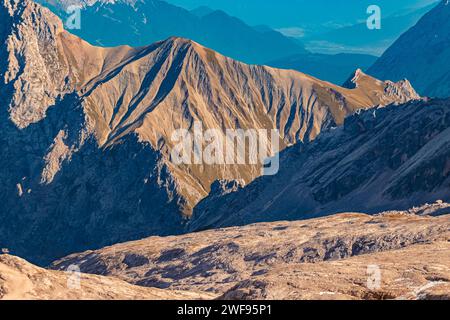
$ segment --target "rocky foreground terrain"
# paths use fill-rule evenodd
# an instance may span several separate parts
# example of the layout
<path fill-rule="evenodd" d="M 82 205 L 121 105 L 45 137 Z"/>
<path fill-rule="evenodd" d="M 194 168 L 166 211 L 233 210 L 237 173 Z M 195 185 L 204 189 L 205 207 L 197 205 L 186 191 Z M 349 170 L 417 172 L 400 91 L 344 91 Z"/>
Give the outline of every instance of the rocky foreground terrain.
<path fill-rule="evenodd" d="M 355 213 L 349 213 L 305 221 L 264 223 L 240 227 L 214 230 L 173 237 L 152 237 L 144 240 L 115 245 L 99 250 L 70 255 L 52 264 L 53 269 L 65 270 L 72 265 L 78 265 L 82 272 L 116 277 L 136 285 L 174 290 L 184 290 L 210 293 L 221 299 L 436 299 L 450 299 L 450 204 L 439 202 L 402 212 L 392 211 L 373 216 Z M 371 281 L 370 269 L 374 266 L 380 270 L 380 287 L 372 287 L 367 283 Z"/>
<path fill-rule="evenodd" d="M 118 299 L 122 300 L 135 299 L 145 300 L 192 299 L 204 299 L 211 298 L 211 295 L 186 292 L 173 291 L 142 287 L 131 285 L 116 278 L 82 274 L 79 282 L 75 278 L 73 273 L 69 273 L 47 270 L 35 266 L 20 258 L 13 256 L 4 254 L 0 256 L 0 300 L 32 299 L 53 300 L 73 300 L 88 299 L 105 300 Z"/>

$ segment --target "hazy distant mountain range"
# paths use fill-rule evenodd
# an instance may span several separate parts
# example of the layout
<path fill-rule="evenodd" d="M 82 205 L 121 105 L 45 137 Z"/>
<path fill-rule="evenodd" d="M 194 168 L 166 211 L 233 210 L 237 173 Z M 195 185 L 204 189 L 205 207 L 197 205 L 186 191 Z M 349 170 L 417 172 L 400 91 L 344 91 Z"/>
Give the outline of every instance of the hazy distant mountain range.
<path fill-rule="evenodd" d="M 439 1 L 435 0 L 402 0 L 398 1 L 380 0 L 373 1 L 369 0 L 339 0 L 335 1 L 321 0 L 317 1 L 297 0 L 266 1 L 248 0 L 168 0 L 168 2 L 191 9 L 201 6 L 206 6 L 216 9 L 220 9 L 242 20 L 251 25 L 265 24 L 287 35 L 301 39 L 307 48 L 315 52 L 333 54 L 345 52 L 379 55 L 406 30 L 417 22 L 429 9 Z M 366 11 L 369 5 L 380 5 L 382 16 L 382 30 L 370 30 L 365 26 L 368 15 Z"/>
<path fill-rule="evenodd" d="M 381 55 L 400 35 L 418 22 L 420 18 L 436 6 L 436 2 L 431 3 L 433 4 L 418 8 L 401 10 L 391 15 L 387 15 L 382 5 L 382 12 L 381 29 L 377 30 L 369 30 L 364 19 L 361 22 L 341 27 L 318 34 L 303 37 L 302 40 L 310 50 L 326 53 L 346 52 L 357 53 L 363 53 L 377 55 Z"/>
<path fill-rule="evenodd" d="M 423 17 L 418 23 L 399 38 L 368 71 L 371 74 L 382 79 L 399 79 L 408 78 L 421 94 L 431 96 L 450 97 L 450 1 L 444 0 L 437 6 Z"/>
<path fill-rule="evenodd" d="M 298 144 L 282 152 L 280 171 L 276 176 L 259 178 L 244 188 L 229 194 L 212 193 L 195 208 L 193 216 L 188 226 L 188 231 L 248 224 L 265 221 L 292 220 L 304 219 L 347 211 L 373 213 L 395 208 L 399 209 L 450 198 L 450 99 L 426 102 L 422 101 L 403 105 L 371 110 L 347 118 L 343 127 L 322 134 L 312 143 Z"/>
<path fill-rule="evenodd" d="M 346 53 L 334 54 L 305 53 L 307 54 L 299 54 L 268 62 L 267 64 L 274 67 L 285 69 L 291 69 L 300 71 L 331 82 L 340 85 L 344 83 L 348 78 L 350 74 L 349 72 L 358 69 L 367 70 L 377 60 L 376 56 L 361 54 L 352 54 Z"/>

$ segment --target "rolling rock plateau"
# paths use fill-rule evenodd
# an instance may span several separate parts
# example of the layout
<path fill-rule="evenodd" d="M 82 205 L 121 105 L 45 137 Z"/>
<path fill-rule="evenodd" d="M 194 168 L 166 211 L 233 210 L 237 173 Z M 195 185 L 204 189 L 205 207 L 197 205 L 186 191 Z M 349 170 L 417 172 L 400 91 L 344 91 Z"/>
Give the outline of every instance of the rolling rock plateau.
<path fill-rule="evenodd" d="M 336 213 L 338 201 L 360 186 L 363 193 L 382 184 L 374 175 L 386 166 L 396 171 L 383 194 L 381 209 L 393 209 L 413 192 L 424 190 L 420 202 L 448 199 L 448 132 L 448 101 L 428 101 L 419 97 L 406 79 L 396 82 L 377 80 L 357 70 L 342 88 L 298 72 L 244 64 L 225 57 L 190 40 L 175 37 L 139 48 L 124 46 L 109 48 L 95 47 L 64 30 L 62 22 L 53 13 L 30 0 L 0 0 L 0 55 L 7 58 L 0 61 L 0 125 L 2 132 L 0 139 L 0 244 L 15 254 L 41 266 L 70 253 L 157 235 L 174 235 L 218 225 L 231 225 L 262 220 L 260 214 L 249 218 L 236 203 L 231 202 L 229 217 L 224 215 L 223 196 L 242 197 L 241 187 L 255 182 L 255 186 L 264 185 L 260 167 L 248 165 L 175 165 L 170 161 L 171 135 L 176 129 L 185 128 L 191 130 L 195 122 L 201 122 L 204 129 L 279 129 L 282 153 L 291 158 L 304 148 L 308 149 L 303 157 L 315 157 L 314 150 L 322 147 L 328 151 L 318 159 L 323 161 L 334 152 L 338 154 L 332 171 L 320 170 L 302 185 L 318 182 L 312 191 L 307 193 L 309 209 L 313 203 L 337 204 L 326 208 L 325 213 Z M 386 105 L 398 130 L 389 134 L 389 116 L 383 122 L 371 120 L 372 111 L 366 111 L 364 123 L 344 121 L 357 110 L 375 108 L 381 119 Z M 421 125 L 411 131 L 410 152 L 400 140 L 412 119 L 421 118 Z M 325 136 L 318 143 L 313 142 L 321 132 L 331 132 L 348 122 L 341 131 L 342 141 Z M 270 210 L 270 203 L 257 200 L 254 207 L 265 208 L 258 214 L 269 213 L 268 222 L 280 210 Z M 366 144 L 349 158 L 336 148 L 341 144 L 349 150 L 361 142 Z M 368 168 L 351 184 L 349 180 L 361 164 Z M 292 170 L 293 162 L 287 161 L 280 177 Z M 210 205 L 218 200 L 217 217 L 212 217 Z M 281 219 L 299 216 L 291 207 Z M 427 179 L 423 184 L 415 183 L 417 174 Z M 228 189 L 230 184 L 235 186 L 236 195 Z M 384 141 L 390 146 L 385 150 L 380 146 Z M 426 166 L 435 160 L 436 169 Z M 403 201 L 403 205 L 414 205 L 413 201 Z M 368 133 L 378 131 L 377 135 L 370 137 Z M 381 154 L 381 161 L 371 161 Z M 348 167 L 354 168 L 347 172 L 341 171 Z M 358 130 L 365 132 L 359 139 Z M 307 170 L 305 165 L 296 172 Z"/>
<path fill-rule="evenodd" d="M 405 210 L 429 202 L 450 199 L 450 100 L 415 101 L 402 105 L 369 110 L 347 117 L 343 126 L 323 133 L 311 143 L 299 143 L 283 151 L 280 156 L 280 170 L 277 175 L 260 177 L 245 187 L 231 193 L 212 193 L 195 208 L 193 216 L 186 227 L 191 231 L 196 231 L 216 227 L 243 225 L 250 223 L 283 220 L 295 220 L 351 211 L 355 212 L 376 213 L 386 210 L 397 209 Z"/>

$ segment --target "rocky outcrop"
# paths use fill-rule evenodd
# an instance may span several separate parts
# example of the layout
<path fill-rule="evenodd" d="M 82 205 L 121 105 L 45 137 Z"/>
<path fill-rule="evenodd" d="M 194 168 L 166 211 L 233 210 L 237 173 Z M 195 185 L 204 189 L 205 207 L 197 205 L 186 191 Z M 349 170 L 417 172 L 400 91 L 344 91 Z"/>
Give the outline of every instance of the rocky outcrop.
<path fill-rule="evenodd" d="M 9 58 L 0 65 L 1 86 L 0 95 L 5 107 L 1 109 L 0 164 L 0 243 L 32 261 L 42 263 L 71 252 L 149 236 L 181 233 L 193 207 L 210 192 L 210 187 L 217 181 L 238 181 L 241 186 L 247 184 L 261 174 L 261 165 L 175 165 L 170 161 L 171 137 L 174 130 L 182 128 L 192 131 L 194 122 L 201 122 L 204 129 L 250 129 L 279 129 L 281 137 L 281 147 L 315 139 L 323 129 L 342 124 L 345 117 L 359 109 L 416 99 L 417 95 L 386 90 L 387 83 L 370 78 L 355 89 L 342 88 L 298 72 L 242 64 L 185 39 L 173 38 L 140 48 L 127 47 L 105 48 L 95 47 L 63 30 L 61 21 L 48 10 L 29 0 L 1 0 L 0 12 L 3 23 L 1 29 L 1 55 Z"/>
<path fill-rule="evenodd" d="M 73 268 L 66 272 L 62 272 L 47 270 L 37 267 L 20 258 L 4 254 L 0 254 L 0 300 L 190 300 L 211 299 L 212 295 L 189 292 L 174 291 L 146 288 L 131 285 L 118 279 L 77 273 L 77 269 Z"/>
<path fill-rule="evenodd" d="M 104 249 L 71 255 L 53 263 L 52 268 L 65 271 L 69 265 L 76 265 L 84 272 L 117 277 L 133 284 L 169 289 L 192 290 L 215 293 L 225 299 L 386 299 L 400 298 L 411 299 L 433 297 L 428 289 L 436 293 L 440 291 L 447 292 L 441 296 L 448 298 L 448 286 L 450 282 L 449 256 L 450 224 L 450 205 L 440 202 L 404 212 L 392 211 L 373 216 L 353 213 L 340 214 L 329 217 L 304 221 L 263 223 L 241 227 L 213 230 L 173 237 L 153 237 L 143 240 L 115 245 Z M 379 287 L 373 288 L 367 285 L 371 275 L 367 273 L 369 265 L 375 265 L 381 273 Z M 413 213 L 427 214 L 421 216 Z"/>

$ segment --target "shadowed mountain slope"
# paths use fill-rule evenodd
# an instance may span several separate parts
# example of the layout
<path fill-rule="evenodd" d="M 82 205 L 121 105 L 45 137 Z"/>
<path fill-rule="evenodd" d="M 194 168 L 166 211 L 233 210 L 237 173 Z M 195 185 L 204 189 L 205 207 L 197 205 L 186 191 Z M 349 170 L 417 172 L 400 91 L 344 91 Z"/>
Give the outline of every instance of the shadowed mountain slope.
<path fill-rule="evenodd" d="M 266 64 L 277 68 L 297 70 L 314 76 L 315 77 L 340 85 L 344 83 L 352 72 L 357 69 L 366 70 L 376 61 L 377 57 L 369 55 L 359 54 L 350 54 L 344 53 L 332 55 L 313 53 L 307 54 L 299 54 L 269 62 Z"/>
<path fill-rule="evenodd" d="M 119 244 L 98 250 L 74 254 L 53 263 L 52 268 L 65 271 L 72 264 L 79 266 L 83 272 L 117 277 L 132 284 L 169 289 L 193 290 L 217 294 L 229 299 L 363 299 L 401 298 L 410 299 L 448 297 L 450 278 L 449 255 L 445 253 L 450 249 L 450 205 L 446 203 L 436 203 L 404 212 L 394 211 L 372 216 L 362 214 L 348 213 L 304 221 L 263 223 L 231 228 L 206 231 L 173 237 L 153 237 L 133 242 Z M 368 265 L 377 265 L 382 275 L 380 288 L 368 288 Z"/>
<path fill-rule="evenodd" d="M 450 100 L 433 100 L 412 102 L 399 106 L 394 106 L 366 111 L 347 118 L 343 127 L 322 133 L 316 140 L 310 143 L 300 143 L 282 152 L 280 159 L 280 172 L 275 176 L 259 178 L 244 188 L 229 194 L 212 193 L 195 208 L 194 214 L 188 226 L 189 232 L 208 228 L 241 225 L 263 221 L 294 220 L 349 211 L 373 213 L 391 209 L 405 209 L 428 202 L 433 202 L 440 199 L 450 201 Z"/>
<path fill-rule="evenodd" d="M 450 59 L 450 2 L 447 0 L 442 0 L 441 3 L 423 17 L 417 24 L 402 35 L 376 62 L 367 72 L 381 79 L 390 79 L 394 80 L 399 79 L 408 78 L 420 94 L 429 96 L 446 97 L 450 97 L 450 65 L 448 62 Z"/>

